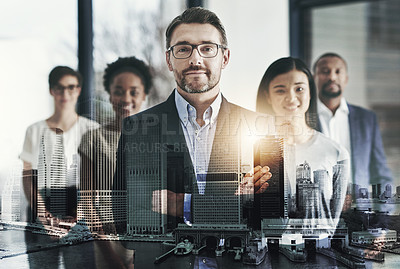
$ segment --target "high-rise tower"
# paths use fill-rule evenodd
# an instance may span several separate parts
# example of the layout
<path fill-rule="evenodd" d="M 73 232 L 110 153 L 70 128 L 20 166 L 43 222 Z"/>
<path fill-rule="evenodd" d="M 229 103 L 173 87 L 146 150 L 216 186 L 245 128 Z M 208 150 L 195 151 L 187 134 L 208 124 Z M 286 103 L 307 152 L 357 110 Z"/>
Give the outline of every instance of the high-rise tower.
<path fill-rule="evenodd" d="M 46 223 L 46 221 L 51 221 L 53 223 L 54 218 L 60 219 L 65 216 L 67 216 L 67 179 L 66 174 L 67 172 L 65 159 L 63 141 L 63 130 L 56 128 L 46 133 L 41 137 L 38 167 L 38 197 L 37 201 L 38 207 L 38 217 L 42 223 Z"/>

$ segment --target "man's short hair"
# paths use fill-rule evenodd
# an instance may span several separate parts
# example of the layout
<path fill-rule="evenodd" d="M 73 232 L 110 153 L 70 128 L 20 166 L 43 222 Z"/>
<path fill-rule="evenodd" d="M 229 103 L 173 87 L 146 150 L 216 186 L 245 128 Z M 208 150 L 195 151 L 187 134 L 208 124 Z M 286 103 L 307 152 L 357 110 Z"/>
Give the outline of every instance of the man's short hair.
<path fill-rule="evenodd" d="M 347 66 L 347 62 L 344 59 L 344 58 L 339 55 L 339 54 L 331 52 L 327 52 L 329 53 L 325 53 L 318 58 L 315 62 L 313 66 L 313 71 L 314 75 L 316 73 L 316 69 L 318 64 L 321 59 L 329 57 L 335 57 L 341 59 L 345 65 L 346 70 L 348 70 Z"/>
<path fill-rule="evenodd" d="M 210 24 L 217 28 L 220 33 L 222 40 L 221 40 L 223 47 L 227 47 L 228 44 L 225 30 L 220 20 L 215 13 L 206 9 L 199 7 L 194 7 L 186 10 L 180 15 L 173 19 L 167 28 L 166 33 L 166 48 L 168 49 L 170 46 L 171 38 L 172 34 L 176 27 L 182 24 L 198 23 L 201 24 Z"/>
<path fill-rule="evenodd" d="M 79 86 L 83 85 L 82 84 L 82 78 L 81 74 L 77 71 L 76 71 L 69 67 L 65 66 L 55 66 L 51 71 L 49 75 L 49 86 L 50 88 L 54 88 L 64 76 L 68 75 L 76 77 L 78 81 Z"/>

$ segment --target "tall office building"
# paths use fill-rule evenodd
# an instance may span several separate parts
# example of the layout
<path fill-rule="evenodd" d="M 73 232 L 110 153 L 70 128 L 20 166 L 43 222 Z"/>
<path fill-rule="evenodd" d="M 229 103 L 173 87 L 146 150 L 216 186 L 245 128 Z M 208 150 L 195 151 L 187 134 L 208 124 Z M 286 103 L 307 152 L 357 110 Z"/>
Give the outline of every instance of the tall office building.
<path fill-rule="evenodd" d="M 270 136 L 260 139 L 255 146 L 254 153 L 254 165 L 269 166 L 272 177 L 268 180 L 269 186 L 261 195 L 255 195 L 255 205 L 257 211 L 259 209 L 260 219 L 271 218 L 288 218 L 288 198 L 287 185 L 285 189 L 284 170 L 284 150 L 283 139 L 275 136 Z"/>
<path fill-rule="evenodd" d="M 241 159 L 241 137 L 239 134 L 235 135 L 225 133 L 215 137 L 207 171 L 204 174 L 196 173 L 197 181 L 193 183 L 192 196 L 192 212 L 193 224 L 242 224 L 243 220 L 243 197 L 240 188 L 240 184 L 243 177 L 241 169 L 242 160 Z M 204 184 L 204 194 L 201 193 L 201 184 Z M 196 170 L 196 162 L 194 166 Z"/>
<path fill-rule="evenodd" d="M 360 191 L 358 190 L 362 187 L 360 185 L 356 184 L 352 184 L 352 193 L 354 197 L 352 198 L 354 199 L 358 199 L 360 198 L 359 194 L 360 196 Z"/>
<path fill-rule="evenodd" d="M 333 184 L 332 189 L 333 191 L 331 201 L 331 211 L 334 217 L 339 218 L 340 213 L 343 206 L 343 200 L 342 202 L 343 197 L 346 197 L 346 192 L 347 192 L 345 183 L 349 177 L 350 172 L 349 167 L 349 161 L 347 160 L 337 161 L 337 164 L 333 166 L 333 170 L 332 183 Z"/>
<path fill-rule="evenodd" d="M 376 198 L 380 198 L 380 197 L 382 193 L 381 184 L 379 183 L 380 184 L 376 184 L 376 188 L 377 196 Z"/>
<path fill-rule="evenodd" d="M 167 155 L 168 149 L 164 149 L 158 146 L 163 145 L 161 128 L 157 126 L 151 126 L 151 118 L 142 124 L 147 126 L 142 129 L 138 128 L 135 137 L 135 141 L 126 141 L 125 145 L 132 148 L 125 152 L 127 158 L 123 161 L 125 168 L 125 176 L 127 180 L 127 234 L 163 234 L 167 232 L 168 219 L 167 214 Z M 134 125 L 134 118 L 130 123 Z"/>
<path fill-rule="evenodd" d="M 306 160 L 305 162 L 301 164 L 296 167 L 296 180 L 299 181 L 310 181 L 312 173 L 310 165 L 309 165 Z"/>
<path fill-rule="evenodd" d="M 121 178 L 114 182 L 114 175 L 116 164 L 116 156 L 117 146 L 120 135 L 120 131 L 112 125 L 114 118 L 113 111 L 101 108 L 109 103 L 98 101 L 98 108 L 101 112 L 97 120 L 104 124 L 101 128 L 90 130 L 83 136 L 78 151 L 80 155 L 80 160 L 77 214 L 78 222 L 88 227 L 91 232 L 103 232 L 107 234 L 114 233 L 118 230 L 126 229 L 126 191 L 122 186 Z"/>
<path fill-rule="evenodd" d="M 359 197 L 362 199 L 368 199 L 368 189 L 366 188 L 360 188 L 359 191 Z"/>
<path fill-rule="evenodd" d="M 326 217 L 320 215 L 323 210 L 322 206 L 320 201 L 329 201 L 329 196 L 332 196 L 332 191 L 333 185 L 327 183 L 330 182 L 329 174 L 327 170 L 320 169 L 313 172 L 314 184 L 316 186 L 317 190 L 315 195 L 317 199 L 312 203 L 315 204 L 316 211 L 315 215 L 319 217 L 317 218 Z M 325 197 L 326 194 L 328 197 Z"/>
<path fill-rule="evenodd" d="M 177 186 L 171 186 L 177 184 L 175 183 L 183 182 L 184 176 L 184 154 L 181 152 L 175 152 L 173 146 L 169 146 L 166 153 L 167 161 L 166 159 L 167 169 L 167 181 L 170 184 L 170 189 L 176 189 Z M 171 214 L 167 214 L 167 230 L 171 230 L 178 226 L 179 220 Z M 178 207 L 176 203 L 174 204 L 170 202 L 167 208 L 176 212 Z M 168 192 L 167 194 L 167 201 L 168 199 Z"/>
<path fill-rule="evenodd" d="M 298 212 L 302 218 L 316 218 L 318 211 L 317 203 L 321 197 L 320 194 L 319 182 L 315 183 L 310 180 L 306 180 L 302 181 L 297 181 L 296 192 L 297 197 L 296 201 Z"/>
<path fill-rule="evenodd" d="M 20 178 L 20 174 L 14 172 L 8 175 L 1 195 L 1 217 L 2 221 L 21 221 L 21 202 L 20 195 L 21 189 Z"/>
<path fill-rule="evenodd" d="M 312 207 L 312 202 L 315 198 L 314 186 L 311 178 L 312 172 L 310 165 L 306 161 L 296 167 L 296 209 L 304 214 L 306 211 L 306 209 Z"/>
<path fill-rule="evenodd" d="M 53 225 L 54 218 L 61 219 L 65 216 L 67 216 L 67 173 L 63 143 L 63 130 L 56 128 L 51 132 L 47 132 L 41 137 L 38 167 L 38 196 L 37 203 L 38 217 L 43 224 L 50 220 Z"/>
<path fill-rule="evenodd" d="M 71 216 L 74 220 L 77 216 L 77 188 L 79 180 L 79 156 L 76 154 L 74 154 L 72 163 L 68 169 L 67 170 L 67 212 L 67 216 Z"/>
<path fill-rule="evenodd" d="M 37 217 L 37 202 L 38 194 L 37 189 L 38 173 L 37 169 L 33 169 L 31 170 L 23 170 L 23 186 L 26 186 L 26 192 L 23 194 L 25 195 L 28 202 L 27 222 L 32 223 L 36 221 Z"/>
<path fill-rule="evenodd" d="M 378 197 L 377 192 L 377 188 L 376 184 L 373 184 L 372 187 L 372 198 L 377 198 Z"/>
<path fill-rule="evenodd" d="M 391 198 L 392 196 L 392 186 L 390 184 L 386 184 L 385 189 L 385 198 Z"/>

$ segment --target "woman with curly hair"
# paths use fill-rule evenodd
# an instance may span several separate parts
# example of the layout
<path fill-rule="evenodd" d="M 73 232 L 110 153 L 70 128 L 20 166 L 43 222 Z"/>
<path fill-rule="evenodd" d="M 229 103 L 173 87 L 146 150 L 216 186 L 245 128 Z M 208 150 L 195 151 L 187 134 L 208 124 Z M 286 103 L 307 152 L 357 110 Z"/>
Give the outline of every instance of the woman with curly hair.
<path fill-rule="evenodd" d="M 115 113 L 114 119 L 110 122 L 95 130 L 86 133 L 79 148 L 79 152 L 82 160 L 80 179 L 81 185 L 80 192 L 80 202 L 78 206 L 78 219 L 84 219 L 88 227 L 93 231 L 109 234 L 116 233 L 116 228 L 124 225 L 124 210 L 119 211 L 121 214 L 112 213 L 112 199 L 124 199 L 124 194 L 120 192 L 113 192 L 113 178 L 115 169 L 117 144 L 120 136 L 122 121 L 125 117 L 133 115 L 140 111 L 145 100 L 152 86 L 152 76 L 148 66 L 142 61 L 134 57 L 117 58 L 119 59 L 107 65 L 103 78 L 104 86 L 110 97 L 110 102 Z M 96 213 L 89 216 L 85 214 L 86 207 L 89 203 L 93 203 Z"/>
<path fill-rule="evenodd" d="M 105 89 L 109 94 L 110 101 L 115 115 L 113 119 L 98 129 L 88 132 L 83 136 L 79 151 L 81 158 L 80 187 L 80 200 L 78 206 L 78 220 L 92 231 L 102 236 L 102 234 L 115 234 L 126 225 L 126 217 L 125 192 L 113 189 L 116 161 L 116 152 L 123 119 L 139 112 L 152 86 L 152 76 L 148 66 L 142 61 L 134 57 L 123 57 L 107 65 L 103 78 L 103 84 Z M 113 244 L 109 242 L 95 241 L 95 261 L 97 265 L 101 265 L 107 268 L 120 268 L 133 266 L 133 250 L 125 249 L 121 244 Z M 118 210 L 113 212 L 113 206 L 118 203 Z"/>

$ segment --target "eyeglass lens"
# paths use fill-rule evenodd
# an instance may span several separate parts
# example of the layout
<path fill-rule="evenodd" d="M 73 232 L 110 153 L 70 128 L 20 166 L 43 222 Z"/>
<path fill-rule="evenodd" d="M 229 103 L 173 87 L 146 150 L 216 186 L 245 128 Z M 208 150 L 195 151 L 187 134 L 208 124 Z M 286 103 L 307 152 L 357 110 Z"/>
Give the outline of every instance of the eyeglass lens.
<path fill-rule="evenodd" d="M 203 44 L 197 45 L 184 44 L 180 45 L 176 45 L 172 47 L 172 51 L 175 57 L 179 59 L 182 59 L 190 57 L 193 52 L 193 49 L 196 48 L 200 56 L 206 58 L 211 58 L 216 56 L 218 52 L 218 45 L 216 44 Z"/>

